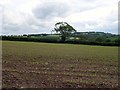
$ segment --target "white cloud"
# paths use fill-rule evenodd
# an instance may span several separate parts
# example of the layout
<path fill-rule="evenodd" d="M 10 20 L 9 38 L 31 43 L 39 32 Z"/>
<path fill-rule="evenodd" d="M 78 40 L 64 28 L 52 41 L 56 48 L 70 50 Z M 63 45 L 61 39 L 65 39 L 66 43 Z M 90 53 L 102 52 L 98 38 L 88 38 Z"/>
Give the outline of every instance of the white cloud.
<path fill-rule="evenodd" d="M 117 26 L 118 22 L 118 0 L 47 0 L 49 1 L 41 0 L 0 0 L 0 4 L 4 9 L 4 15 L 3 28 L 4 26 L 3 34 L 15 34 L 34 33 L 40 33 L 45 32 L 50 33 L 50 32 L 53 28 L 55 23 L 61 21 L 65 21 L 72 25 L 77 31 L 92 31 L 90 30 L 96 31 L 100 31 L 116 33 L 118 32 Z"/>
<path fill-rule="evenodd" d="M 44 2 L 42 3 L 35 8 L 33 10 L 33 14 L 34 14 L 36 18 L 41 19 L 48 19 L 46 20 L 52 19 L 56 17 L 63 17 L 67 16 L 67 12 L 71 10 L 68 8 L 70 8 L 67 4 L 59 2 Z"/>

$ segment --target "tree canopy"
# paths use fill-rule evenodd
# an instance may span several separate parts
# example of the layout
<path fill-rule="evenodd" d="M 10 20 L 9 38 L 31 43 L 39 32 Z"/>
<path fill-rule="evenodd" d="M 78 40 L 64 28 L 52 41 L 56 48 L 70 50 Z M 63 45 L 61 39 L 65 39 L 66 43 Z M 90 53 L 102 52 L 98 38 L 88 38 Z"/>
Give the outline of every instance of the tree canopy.
<path fill-rule="evenodd" d="M 61 40 L 64 42 L 66 39 L 68 37 L 73 33 L 77 31 L 70 25 L 66 22 L 59 22 L 55 24 L 54 31 L 56 31 L 56 32 L 61 34 Z"/>

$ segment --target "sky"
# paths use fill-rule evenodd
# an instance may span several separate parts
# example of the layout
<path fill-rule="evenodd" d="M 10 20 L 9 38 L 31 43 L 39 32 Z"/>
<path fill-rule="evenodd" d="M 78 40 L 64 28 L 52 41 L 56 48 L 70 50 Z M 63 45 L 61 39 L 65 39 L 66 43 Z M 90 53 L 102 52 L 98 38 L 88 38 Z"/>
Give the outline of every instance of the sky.
<path fill-rule="evenodd" d="M 118 1 L 120 0 L 0 0 L 0 34 L 5 35 L 15 35 L 30 34 L 47 33 L 51 33 L 51 29 L 52 31 L 54 28 L 55 23 L 60 22 L 66 22 L 72 26 L 79 32 L 93 31 L 100 32 L 104 32 L 116 34 L 118 33 Z"/>

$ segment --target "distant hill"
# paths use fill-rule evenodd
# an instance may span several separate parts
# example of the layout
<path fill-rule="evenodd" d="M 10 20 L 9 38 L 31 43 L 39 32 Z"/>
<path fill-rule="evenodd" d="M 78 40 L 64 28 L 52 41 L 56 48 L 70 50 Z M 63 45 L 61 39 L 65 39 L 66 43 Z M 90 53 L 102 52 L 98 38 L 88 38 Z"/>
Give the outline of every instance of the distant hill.
<path fill-rule="evenodd" d="M 65 43 L 69 43 L 80 44 L 97 45 L 112 46 L 119 46 L 120 44 L 120 35 L 113 34 L 109 33 L 99 32 L 76 32 L 74 33 L 69 37 L 66 39 Z M 61 43 L 61 39 L 60 34 L 48 34 L 44 33 L 42 34 L 30 34 L 18 35 L 4 36 L 0 37 L 3 40 L 20 41 L 28 41 L 43 42 L 57 43 Z"/>
<path fill-rule="evenodd" d="M 102 36 L 117 36 L 114 34 L 101 32 L 76 32 L 73 34 L 77 35 L 81 35 L 79 34 L 85 35 L 87 35 L 90 36 L 88 35 L 93 36 L 99 36 L 97 35 Z"/>
<path fill-rule="evenodd" d="M 76 32 L 72 34 L 75 35 L 81 35 L 94 36 L 104 36 L 108 37 L 115 36 L 120 36 L 115 34 L 110 33 L 98 32 Z M 50 35 L 52 34 L 48 34 L 44 33 L 42 34 L 27 34 L 30 36 L 45 36 Z M 22 35 L 25 36 L 26 36 L 26 34 Z M 56 35 L 56 34 L 55 33 L 55 35 Z"/>

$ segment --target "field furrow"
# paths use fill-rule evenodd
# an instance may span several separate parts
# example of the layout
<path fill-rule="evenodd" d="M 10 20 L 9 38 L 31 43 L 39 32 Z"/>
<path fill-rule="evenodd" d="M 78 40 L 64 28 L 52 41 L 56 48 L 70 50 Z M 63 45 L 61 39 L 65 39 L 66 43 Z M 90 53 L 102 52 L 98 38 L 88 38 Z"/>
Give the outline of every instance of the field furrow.
<path fill-rule="evenodd" d="M 118 86 L 118 47 L 111 47 L 105 46 L 107 47 L 99 46 L 78 45 L 68 44 L 56 44 L 25 42 L 4 41 L 2 42 L 3 46 L 2 51 L 3 51 L 2 56 L 3 62 L 2 60 L 3 66 L 3 87 L 15 87 L 19 88 L 23 87 L 28 88 L 59 88 L 61 87 L 66 88 L 64 87 L 71 88 L 83 88 L 87 87 L 92 88 L 114 88 Z"/>

